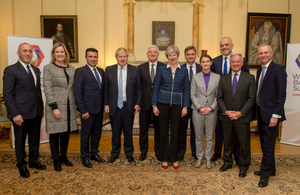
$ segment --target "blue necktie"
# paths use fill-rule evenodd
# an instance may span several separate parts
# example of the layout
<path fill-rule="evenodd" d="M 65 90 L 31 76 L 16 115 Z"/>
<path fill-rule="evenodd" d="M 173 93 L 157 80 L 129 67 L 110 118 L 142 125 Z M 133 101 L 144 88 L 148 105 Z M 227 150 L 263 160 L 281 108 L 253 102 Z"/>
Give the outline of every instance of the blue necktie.
<path fill-rule="evenodd" d="M 234 76 L 232 84 L 232 87 L 233 94 L 234 96 L 235 92 L 237 85 L 237 75 L 239 74 L 235 73 Z"/>
<path fill-rule="evenodd" d="M 190 78 L 190 82 L 191 82 L 193 75 L 193 70 L 191 65 L 190 68 L 190 76 L 189 74 Z"/>
<path fill-rule="evenodd" d="M 265 71 L 266 67 L 265 66 L 262 68 L 262 72 L 261 75 L 262 73 L 259 85 L 259 88 L 257 94 L 257 103 L 259 106 L 260 92 L 261 88 L 265 74 Z"/>
<path fill-rule="evenodd" d="M 118 108 L 120 108 L 120 110 L 123 106 L 123 80 L 122 71 L 123 67 L 120 68 L 119 78 L 118 93 Z"/>
<path fill-rule="evenodd" d="M 100 79 L 100 78 L 95 68 L 93 69 L 95 74 L 98 85 L 101 90 L 101 84 L 102 86 Z"/>
<path fill-rule="evenodd" d="M 224 67 L 223 74 L 224 75 L 228 74 L 227 73 L 227 58 L 229 57 L 225 57 Z"/>
<path fill-rule="evenodd" d="M 34 84 L 35 86 L 34 78 L 31 71 L 29 67 L 29 65 L 27 65 L 27 70 L 30 77 L 30 78 Z"/>

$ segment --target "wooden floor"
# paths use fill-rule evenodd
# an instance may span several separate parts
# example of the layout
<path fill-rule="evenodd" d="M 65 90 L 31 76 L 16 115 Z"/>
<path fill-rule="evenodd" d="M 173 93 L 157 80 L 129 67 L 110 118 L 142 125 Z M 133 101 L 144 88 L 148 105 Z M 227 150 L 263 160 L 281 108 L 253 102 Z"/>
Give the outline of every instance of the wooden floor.
<path fill-rule="evenodd" d="M 111 150 L 111 131 L 102 131 L 102 136 L 100 142 L 99 149 L 102 154 L 102 152 L 109 153 Z M 71 132 L 69 144 L 68 151 L 72 152 L 79 152 L 80 150 L 80 131 Z M 295 146 L 284 144 L 279 143 L 279 140 L 276 141 L 275 153 L 300 153 L 300 148 L 299 146 Z M 259 137 L 258 133 L 251 133 L 251 152 L 254 153 L 261 153 L 261 151 Z M 11 148 L 11 142 L 8 135 L 3 135 L 1 136 L 0 137 L 0 151 L 3 150 L 15 150 Z M 140 153 L 139 144 L 139 137 L 134 137 L 133 139 L 135 151 L 136 154 Z M 154 152 L 154 141 L 153 137 L 149 137 L 149 151 L 147 152 Z M 49 143 L 44 143 L 40 145 L 40 151 L 50 151 Z M 189 143 L 189 138 L 187 138 L 188 143 L 187 154 L 191 154 Z M 123 151 L 123 137 L 122 139 L 122 153 Z"/>

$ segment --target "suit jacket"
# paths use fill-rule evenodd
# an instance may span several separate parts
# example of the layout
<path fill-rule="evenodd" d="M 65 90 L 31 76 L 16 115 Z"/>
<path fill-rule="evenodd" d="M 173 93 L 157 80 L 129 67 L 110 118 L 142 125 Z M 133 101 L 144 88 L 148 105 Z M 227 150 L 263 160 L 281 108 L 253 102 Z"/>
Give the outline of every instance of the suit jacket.
<path fill-rule="evenodd" d="M 176 69 L 174 80 L 172 77 L 172 69 L 170 66 L 168 69 L 166 64 L 158 69 L 156 76 L 153 90 L 152 101 L 152 105 L 157 105 L 158 102 L 164 104 L 176 105 L 180 105 L 183 107 L 189 107 L 190 105 L 190 86 L 188 76 L 188 72 L 186 68 L 187 67 L 182 66 L 179 68 L 178 66 Z"/>
<path fill-rule="evenodd" d="M 190 95 L 192 103 L 192 109 L 197 110 L 201 107 L 212 107 L 216 112 L 217 108 L 217 97 L 220 75 L 219 75 L 215 73 L 211 72 L 207 90 L 206 91 L 206 87 L 203 74 L 201 71 L 199 74 L 194 74 L 192 80 L 190 90 Z"/>
<path fill-rule="evenodd" d="M 142 98 L 142 92 L 141 85 L 140 76 L 138 68 L 133 66 L 129 64 L 127 64 L 128 69 L 127 70 L 126 97 L 127 95 L 127 105 L 130 115 L 134 115 L 134 106 L 137 105 L 141 106 L 142 102 L 141 100 Z M 109 107 L 109 115 L 114 116 L 115 112 L 117 108 L 118 98 L 118 80 L 117 76 L 118 76 L 117 70 L 118 72 L 117 64 L 113 65 L 106 68 L 105 73 L 105 80 L 104 101 L 104 105 L 108 105 Z"/>
<path fill-rule="evenodd" d="M 194 74 L 198 73 L 202 71 L 202 66 L 201 68 L 200 64 L 196 63 L 196 73 L 194 73 Z M 186 63 L 181 65 L 182 66 L 183 66 L 187 68 L 188 68 Z"/>
<path fill-rule="evenodd" d="M 218 56 L 212 60 L 212 62 L 211 71 L 220 75 L 223 76 L 222 64 L 223 56 L 221 55 L 219 56 Z M 244 57 L 243 59 L 243 65 L 241 69 L 243 71 L 249 73 L 249 67 Z M 231 68 L 228 70 L 231 71 Z M 230 66 L 229 63 L 228 66 Z"/>
<path fill-rule="evenodd" d="M 253 119 L 252 110 L 253 112 L 253 106 L 255 103 L 256 96 L 255 89 L 255 80 L 254 76 L 248 73 L 241 71 L 241 72 L 236 88 L 235 94 L 233 96 L 232 87 L 232 70 L 230 73 L 225 75 L 221 77 L 218 90 L 218 95 L 217 100 L 220 111 L 220 115 L 219 117 L 221 121 L 227 122 L 231 121 L 229 117 L 224 114 L 227 110 L 235 111 L 239 111 L 244 115 L 235 122 L 242 123 L 250 123 Z"/>
<path fill-rule="evenodd" d="M 35 116 L 42 117 L 43 115 L 43 104 L 40 86 L 41 85 L 40 80 L 40 71 L 37 67 L 31 66 L 34 71 L 36 78 L 36 87 L 30 78 L 28 72 L 24 68 L 19 61 L 13 65 L 6 67 L 4 71 L 3 82 L 3 94 L 5 103 L 8 113 L 8 118 L 12 119 L 14 116 L 21 115 L 23 119 L 31 119 L 37 117 Z"/>
<path fill-rule="evenodd" d="M 272 116 L 272 114 L 276 114 L 281 116 L 282 117 L 278 119 L 281 123 L 281 121 L 285 120 L 284 107 L 286 96 L 287 75 L 285 70 L 284 67 L 277 64 L 272 61 L 268 67 L 267 71 L 264 78 L 263 82 L 261 86 L 260 93 L 258 94 L 260 97 L 260 110 L 262 117 L 262 118 L 265 123 L 269 123 Z M 261 67 L 257 72 L 257 81 L 256 85 L 258 88 L 258 82 L 262 69 Z"/>
<path fill-rule="evenodd" d="M 146 62 L 138 66 L 139 71 L 141 78 L 142 96 L 142 107 L 140 107 L 144 110 L 148 110 L 152 107 L 151 104 L 152 95 L 153 87 L 154 83 L 151 82 L 151 79 L 149 69 L 149 62 Z M 166 64 L 164 64 L 158 61 L 157 60 L 156 74 L 158 69 L 158 68 Z"/>
<path fill-rule="evenodd" d="M 75 98 L 79 112 L 82 114 L 84 114 L 88 112 L 91 114 L 96 114 L 100 112 L 100 109 L 102 113 L 103 106 L 104 90 L 105 82 L 105 78 L 103 69 L 96 67 L 102 79 L 101 80 L 102 84 L 101 85 L 101 89 L 99 88 L 98 83 L 93 73 L 88 65 L 76 69 L 74 79 L 74 90 Z"/>

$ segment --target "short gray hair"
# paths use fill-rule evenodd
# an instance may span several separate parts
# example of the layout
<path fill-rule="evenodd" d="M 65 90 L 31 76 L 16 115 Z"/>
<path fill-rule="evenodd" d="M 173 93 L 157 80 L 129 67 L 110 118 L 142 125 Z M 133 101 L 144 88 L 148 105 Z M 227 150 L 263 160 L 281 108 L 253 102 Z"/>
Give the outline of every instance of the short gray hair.
<path fill-rule="evenodd" d="M 149 48 L 153 47 L 157 49 L 157 50 L 159 54 L 159 49 L 157 45 L 151 45 L 147 48 L 147 52 L 148 54 Z"/>
<path fill-rule="evenodd" d="M 237 55 L 241 56 L 242 61 L 243 60 L 243 56 L 241 52 L 232 52 L 230 55 L 230 60 L 231 58 L 232 57 Z"/>
<path fill-rule="evenodd" d="M 176 53 L 179 58 L 179 56 L 180 52 L 177 46 L 173 45 L 171 46 L 170 46 L 166 49 L 165 54 L 165 55 L 168 59 L 168 55 L 174 52 Z"/>

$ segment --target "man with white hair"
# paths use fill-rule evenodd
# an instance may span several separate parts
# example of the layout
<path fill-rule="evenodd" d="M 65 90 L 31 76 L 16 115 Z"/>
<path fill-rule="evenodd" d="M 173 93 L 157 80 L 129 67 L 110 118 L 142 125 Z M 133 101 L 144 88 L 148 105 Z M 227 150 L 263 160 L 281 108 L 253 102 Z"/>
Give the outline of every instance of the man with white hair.
<path fill-rule="evenodd" d="M 140 73 L 141 78 L 142 94 L 142 104 L 140 114 L 140 131 L 139 142 L 141 153 L 139 160 L 142 161 L 146 159 L 148 150 L 148 132 L 151 116 L 152 114 L 154 128 L 155 132 L 154 138 L 155 144 L 154 148 L 156 157 L 158 155 L 159 145 L 159 132 L 158 117 L 153 114 L 153 109 L 151 104 L 152 96 L 152 92 L 156 73 L 159 67 L 165 65 L 157 60 L 159 55 L 159 48 L 155 45 L 150 45 L 147 50 L 147 56 L 149 61 L 142 64 L 138 66 Z"/>
<path fill-rule="evenodd" d="M 235 135 L 240 145 L 241 154 L 240 157 L 240 161 L 238 165 L 240 170 L 239 177 L 245 177 L 251 162 L 250 141 L 250 123 L 253 119 L 253 115 L 252 113 L 256 95 L 255 82 L 254 76 L 241 70 L 243 63 L 243 58 L 241 52 L 233 52 L 230 56 L 230 65 L 231 71 L 227 74 L 221 77 L 219 85 L 217 99 L 220 112 L 219 118 L 222 123 L 223 136 L 224 142 L 224 151 L 223 156 L 224 164 L 220 169 L 220 173 L 232 168 L 233 160 L 232 156 L 233 150 L 233 135 Z"/>

